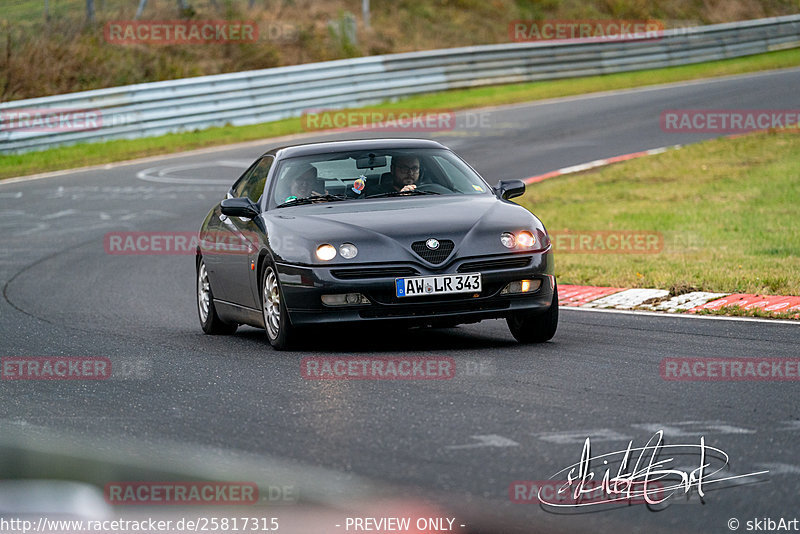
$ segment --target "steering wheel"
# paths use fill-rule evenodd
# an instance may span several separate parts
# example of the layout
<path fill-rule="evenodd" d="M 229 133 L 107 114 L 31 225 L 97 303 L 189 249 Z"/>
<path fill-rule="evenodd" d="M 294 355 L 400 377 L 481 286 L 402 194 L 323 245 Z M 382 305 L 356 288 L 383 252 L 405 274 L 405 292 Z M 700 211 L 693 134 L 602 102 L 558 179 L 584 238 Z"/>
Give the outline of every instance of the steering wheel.
<path fill-rule="evenodd" d="M 448 188 L 436 183 L 424 183 L 417 185 L 417 190 L 424 191 L 433 192 L 443 194 L 450 194 L 454 192 Z"/>

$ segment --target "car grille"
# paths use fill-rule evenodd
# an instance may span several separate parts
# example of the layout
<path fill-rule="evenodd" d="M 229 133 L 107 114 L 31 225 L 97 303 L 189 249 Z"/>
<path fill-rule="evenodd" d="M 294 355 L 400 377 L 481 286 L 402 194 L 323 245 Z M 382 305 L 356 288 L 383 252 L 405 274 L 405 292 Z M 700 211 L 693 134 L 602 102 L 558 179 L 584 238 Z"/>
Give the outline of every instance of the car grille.
<path fill-rule="evenodd" d="M 457 270 L 459 272 L 486 271 L 491 270 L 516 269 L 527 267 L 531 262 L 531 257 L 517 257 L 515 258 L 510 258 L 502 259 L 468 262 L 459 266 Z"/>
<path fill-rule="evenodd" d="M 425 241 L 419 241 L 412 243 L 411 247 L 414 252 L 422 258 L 432 264 L 439 264 L 446 260 L 450 255 L 454 248 L 454 242 L 450 240 L 439 240 L 440 245 L 436 250 L 432 250 L 427 247 Z"/>
<path fill-rule="evenodd" d="M 409 267 L 378 267 L 374 268 L 361 268 L 339 269 L 332 269 L 331 274 L 338 279 L 348 280 L 370 278 L 394 278 L 412 276 L 419 274 L 416 269 Z"/>

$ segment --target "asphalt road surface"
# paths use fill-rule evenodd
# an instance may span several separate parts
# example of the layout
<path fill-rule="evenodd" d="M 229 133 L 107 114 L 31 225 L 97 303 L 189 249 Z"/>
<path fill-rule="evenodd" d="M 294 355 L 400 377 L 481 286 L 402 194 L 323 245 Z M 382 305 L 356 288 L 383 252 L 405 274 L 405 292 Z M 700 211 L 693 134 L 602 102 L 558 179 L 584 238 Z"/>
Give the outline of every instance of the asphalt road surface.
<path fill-rule="evenodd" d="M 0 286 L 0 355 L 5 356 L 103 356 L 124 372 L 121 378 L 103 381 L 2 381 L 0 387 L 0 429 L 53 428 L 107 449 L 107 443 L 122 439 L 158 450 L 165 441 L 290 462 L 297 470 L 319 468 L 388 486 L 399 496 L 421 496 L 453 513 L 469 530 L 507 532 L 561 531 L 726 532 L 731 517 L 744 523 L 755 518 L 792 519 L 798 514 L 800 431 L 797 381 L 693 382 L 662 380 L 658 365 L 666 357 L 799 357 L 800 326 L 776 323 L 562 310 L 559 331 L 551 343 L 523 347 L 514 342 L 502 320 L 451 328 L 372 332 L 368 327 L 335 330 L 312 340 L 300 352 L 274 353 L 261 331 L 244 326 L 232 337 L 204 336 L 199 327 L 195 305 L 194 258 L 190 255 L 108 255 L 102 237 L 110 231 L 195 231 L 209 209 L 254 158 L 276 144 L 275 140 L 0 185 Z M 797 109 L 800 68 L 783 71 L 563 99 L 459 114 L 460 127 L 430 136 L 455 149 L 492 183 L 499 179 L 523 178 L 569 165 L 657 147 L 697 141 L 712 135 L 664 133 L 658 119 L 664 109 Z M 591 437 L 594 456 L 622 450 L 631 439 L 640 448 L 661 428 L 668 444 L 698 445 L 701 439 L 729 454 L 729 466 L 715 478 L 766 471 L 770 473 L 707 486 L 704 505 L 695 494 L 658 511 L 643 505 L 549 511 L 536 504 L 512 503 L 508 492 L 513 480 L 545 480 L 580 460 L 584 439 Z M 438 356 L 454 358 L 458 372 L 450 381 L 312 381 L 300 377 L 301 358 L 317 356 Z M 699 464 L 699 455 L 687 455 L 671 465 L 691 470 Z M 364 137 L 360 134 L 302 136 L 306 140 Z"/>

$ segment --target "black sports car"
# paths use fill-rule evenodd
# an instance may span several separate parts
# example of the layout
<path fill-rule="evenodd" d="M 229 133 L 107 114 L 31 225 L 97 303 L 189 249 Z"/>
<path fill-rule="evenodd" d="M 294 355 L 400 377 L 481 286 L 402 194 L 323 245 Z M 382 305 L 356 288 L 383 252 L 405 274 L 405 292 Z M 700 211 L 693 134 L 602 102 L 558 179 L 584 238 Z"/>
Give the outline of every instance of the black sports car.
<path fill-rule="evenodd" d="M 554 336 L 558 320 L 558 297 L 549 237 L 542 223 L 526 209 L 508 200 L 525 192 L 525 184 L 518 180 L 501 181 L 493 188 L 464 161 L 441 144 L 429 140 L 385 139 L 319 143 L 277 148 L 264 154 L 235 182 L 225 198 L 209 212 L 202 225 L 196 259 L 198 311 L 203 330 L 210 334 L 234 333 L 240 323 L 265 328 L 271 345 L 278 350 L 290 347 L 302 329 L 321 324 L 388 320 L 418 325 L 449 326 L 492 318 L 506 318 L 512 334 L 520 342 L 545 342 Z"/>

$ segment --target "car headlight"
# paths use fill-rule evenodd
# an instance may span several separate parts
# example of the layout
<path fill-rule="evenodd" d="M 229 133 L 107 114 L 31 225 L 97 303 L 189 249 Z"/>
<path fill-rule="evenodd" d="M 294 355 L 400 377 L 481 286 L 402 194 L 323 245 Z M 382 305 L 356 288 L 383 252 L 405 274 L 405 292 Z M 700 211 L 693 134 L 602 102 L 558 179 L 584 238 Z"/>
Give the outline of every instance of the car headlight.
<path fill-rule="evenodd" d="M 500 239 L 501 243 L 507 248 L 512 249 L 516 247 L 525 248 L 532 248 L 536 243 L 536 239 L 531 231 L 524 230 L 515 235 L 510 232 L 505 232 L 501 234 Z"/>
<path fill-rule="evenodd" d="M 528 248 L 532 247 L 535 243 L 535 239 L 531 232 L 527 231 L 521 231 L 517 236 L 517 242 L 521 247 Z"/>
<path fill-rule="evenodd" d="M 358 249 L 354 244 L 350 243 L 343 243 L 339 248 L 339 253 L 343 258 L 347 259 L 351 259 L 355 257 L 358 253 Z"/>
<path fill-rule="evenodd" d="M 337 253 L 336 248 L 329 244 L 324 244 L 317 247 L 316 255 L 320 260 L 324 261 L 328 261 L 334 258 Z"/>

